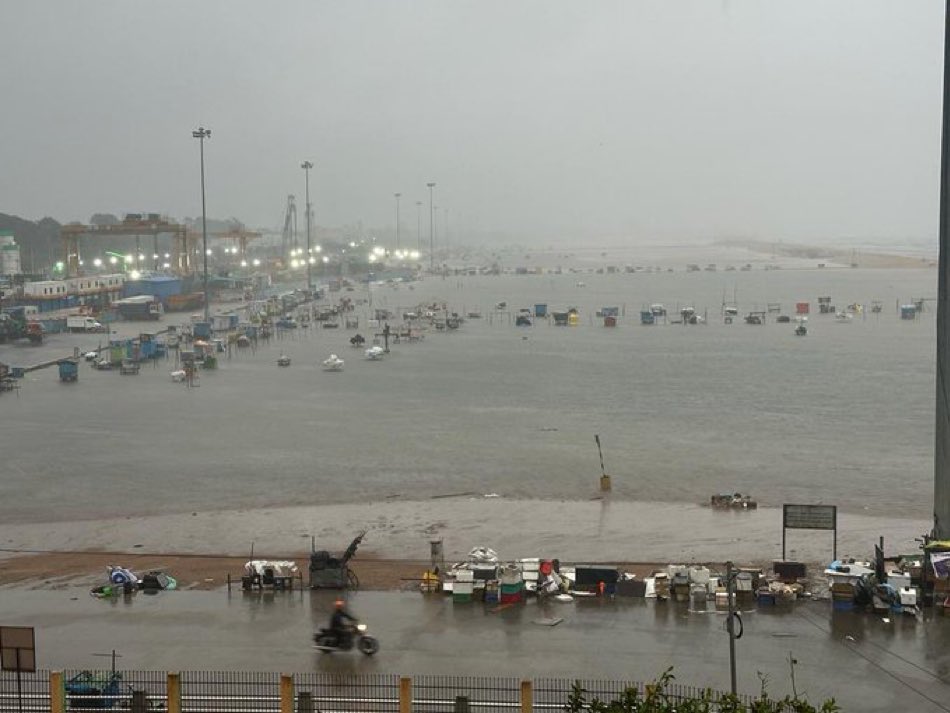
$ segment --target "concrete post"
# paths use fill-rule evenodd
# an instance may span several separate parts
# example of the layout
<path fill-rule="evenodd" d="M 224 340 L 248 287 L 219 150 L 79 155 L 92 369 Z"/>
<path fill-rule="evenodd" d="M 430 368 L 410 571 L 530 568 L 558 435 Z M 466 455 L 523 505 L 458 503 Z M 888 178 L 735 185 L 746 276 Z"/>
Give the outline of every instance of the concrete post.
<path fill-rule="evenodd" d="M 167 701 L 167 713 L 181 713 L 181 682 L 179 673 L 167 673 L 166 693 Z"/>
<path fill-rule="evenodd" d="M 131 709 L 132 713 L 148 713 L 148 699 L 145 691 L 141 690 L 135 690 L 132 692 L 131 703 Z"/>
<path fill-rule="evenodd" d="M 399 713 L 412 713 L 412 678 L 404 676 L 400 678 L 399 689 Z"/>
<path fill-rule="evenodd" d="M 312 695 L 311 691 L 302 691 L 298 693 L 297 699 L 297 713 L 314 713 L 314 709 Z"/>
<path fill-rule="evenodd" d="M 533 685 L 531 680 L 522 680 L 520 688 L 520 709 L 521 713 L 532 713 L 533 709 Z"/>
<path fill-rule="evenodd" d="M 66 701 L 63 674 L 59 671 L 52 671 L 50 674 L 50 680 L 49 684 L 51 708 L 51 713 L 65 713 L 66 709 Z"/>
<path fill-rule="evenodd" d="M 294 713 L 294 680 L 292 675 L 281 674 L 280 681 L 280 713 Z"/>

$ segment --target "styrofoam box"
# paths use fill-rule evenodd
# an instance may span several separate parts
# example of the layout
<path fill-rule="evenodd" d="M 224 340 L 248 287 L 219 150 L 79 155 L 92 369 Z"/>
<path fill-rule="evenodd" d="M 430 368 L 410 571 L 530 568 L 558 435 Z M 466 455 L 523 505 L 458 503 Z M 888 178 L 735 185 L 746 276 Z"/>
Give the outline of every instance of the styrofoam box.
<path fill-rule="evenodd" d="M 896 589 L 900 590 L 906 587 L 911 587 L 911 578 L 910 574 L 897 571 L 887 572 L 887 582 L 893 586 Z"/>
<path fill-rule="evenodd" d="M 916 589 L 909 587 L 905 587 L 899 590 L 901 606 L 917 606 L 917 593 Z"/>
<path fill-rule="evenodd" d="M 703 566 L 701 567 L 691 567 L 689 571 L 689 578 L 691 582 L 698 584 L 705 584 L 709 581 L 710 575 L 709 569 Z"/>
<path fill-rule="evenodd" d="M 472 594 L 474 590 L 474 586 L 472 582 L 464 582 L 456 581 L 453 588 L 453 593 L 460 594 Z"/>
<path fill-rule="evenodd" d="M 457 582 L 473 582 L 474 578 L 474 572 L 470 570 L 459 570 L 456 574 L 455 578 Z"/>
<path fill-rule="evenodd" d="M 671 579 L 678 575 L 688 575 L 688 568 L 684 565 L 678 565 L 670 564 L 667 568 L 667 574 Z"/>

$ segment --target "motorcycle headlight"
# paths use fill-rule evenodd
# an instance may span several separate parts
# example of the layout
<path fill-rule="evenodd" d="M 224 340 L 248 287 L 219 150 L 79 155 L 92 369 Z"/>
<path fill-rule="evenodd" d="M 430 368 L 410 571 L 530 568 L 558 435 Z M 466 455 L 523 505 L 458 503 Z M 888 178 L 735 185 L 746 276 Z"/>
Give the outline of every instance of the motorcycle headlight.
<path fill-rule="evenodd" d="M 357 628 L 358 631 L 362 632 L 366 630 L 367 626 L 364 624 L 358 624 L 356 628 Z"/>

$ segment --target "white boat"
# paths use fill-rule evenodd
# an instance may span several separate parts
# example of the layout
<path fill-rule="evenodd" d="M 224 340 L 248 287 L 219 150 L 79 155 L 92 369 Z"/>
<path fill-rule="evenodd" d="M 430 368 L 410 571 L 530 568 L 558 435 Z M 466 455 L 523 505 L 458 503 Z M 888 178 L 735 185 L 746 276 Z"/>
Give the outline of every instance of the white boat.
<path fill-rule="evenodd" d="M 384 348 L 377 345 L 370 348 L 364 351 L 365 357 L 369 360 L 381 360 L 385 354 Z"/>
<path fill-rule="evenodd" d="M 844 323 L 848 323 L 852 321 L 853 315 L 849 313 L 840 311 L 835 314 L 835 318 L 836 322 Z"/>
<path fill-rule="evenodd" d="M 330 357 L 323 361 L 323 367 L 325 371 L 331 371 L 335 372 L 342 371 L 344 367 L 344 360 L 340 358 L 335 354 L 331 354 Z"/>

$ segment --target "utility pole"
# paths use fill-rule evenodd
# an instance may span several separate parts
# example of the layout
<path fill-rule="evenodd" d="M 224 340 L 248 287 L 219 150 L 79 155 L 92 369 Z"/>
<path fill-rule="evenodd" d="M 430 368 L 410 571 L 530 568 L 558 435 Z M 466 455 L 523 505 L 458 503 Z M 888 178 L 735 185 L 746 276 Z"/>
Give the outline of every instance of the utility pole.
<path fill-rule="evenodd" d="M 203 154 L 203 143 L 206 138 L 210 138 L 211 130 L 200 126 L 199 129 L 192 132 L 192 136 L 199 139 L 200 151 L 201 181 L 202 223 L 203 269 L 204 313 L 205 322 L 210 322 L 210 299 L 208 285 L 208 254 L 206 220 L 205 183 L 205 178 Z"/>
<path fill-rule="evenodd" d="M 304 161 L 301 165 L 305 172 L 306 192 L 306 220 L 307 242 L 307 287 L 310 294 L 310 299 L 312 299 L 313 288 L 312 277 L 312 264 L 313 258 L 311 252 L 311 207 L 309 195 L 309 171 L 314 165 L 309 161 Z"/>
<path fill-rule="evenodd" d="M 430 182 L 426 185 L 429 189 L 430 224 L 430 272 L 434 270 L 434 219 L 433 196 L 433 189 L 437 183 Z"/>
<path fill-rule="evenodd" d="M 737 638 L 734 625 L 738 616 L 735 611 L 734 594 L 735 586 L 735 572 L 733 568 L 733 564 L 731 561 L 726 563 L 726 579 L 728 608 L 727 631 L 729 635 L 729 647 L 731 692 L 733 696 L 737 696 L 736 663 L 735 642 Z M 740 632 L 739 636 L 741 636 L 741 627 Z"/>
<path fill-rule="evenodd" d="M 945 13 L 944 75 L 943 98 L 939 232 L 938 289 L 937 310 L 936 388 L 934 490 L 934 519 L 933 538 L 938 539 L 950 539 L 950 432 L 950 405 L 948 401 L 950 386 L 950 2 L 946 2 Z"/>

